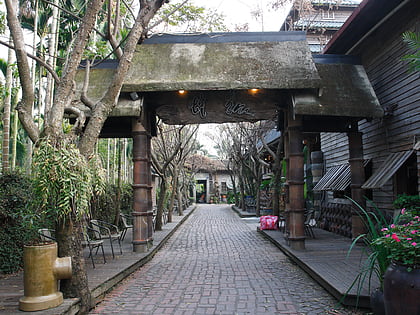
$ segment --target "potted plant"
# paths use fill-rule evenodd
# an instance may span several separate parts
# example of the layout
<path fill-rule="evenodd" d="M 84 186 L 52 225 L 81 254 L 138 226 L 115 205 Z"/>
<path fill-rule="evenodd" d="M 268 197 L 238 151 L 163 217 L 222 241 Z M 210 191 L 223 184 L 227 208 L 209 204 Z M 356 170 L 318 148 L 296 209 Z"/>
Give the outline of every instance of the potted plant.
<path fill-rule="evenodd" d="M 384 275 L 391 261 L 389 257 L 389 250 L 380 244 L 375 242 L 381 235 L 381 228 L 387 225 L 387 219 L 379 209 L 373 205 L 373 210 L 368 211 L 349 198 L 357 207 L 359 209 L 359 213 L 366 227 L 366 233 L 360 235 L 356 238 L 353 241 L 348 252 L 348 256 L 354 247 L 358 244 L 362 243 L 366 246 L 365 251 L 366 259 L 362 262 L 360 271 L 350 287 L 347 291 L 347 293 L 355 286 L 357 286 L 357 295 L 359 296 L 366 282 L 368 282 L 368 288 L 371 293 L 370 302 L 374 314 L 385 314 L 383 298 L 383 283 Z M 379 287 L 372 288 L 373 278 L 375 278 L 379 281 Z"/>
<path fill-rule="evenodd" d="M 82 247 L 82 220 L 89 210 L 90 201 L 97 179 L 95 175 L 96 166 L 91 164 L 81 155 L 70 137 L 61 139 L 56 143 L 52 143 L 51 139 L 45 137 L 36 144 L 32 162 L 32 179 L 34 195 L 31 206 L 44 220 L 55 223 L 55 238 L 58 242 L 33 244 L 25 247 L 24 277 L 32 277 L 24 280 L 25 284 L 25 296 L 21 299 L 20 306 L 22 310 L 34 311 L 57 306 L 63 301 L 62 294 L 57 292 L 57 285 L 58 279 L 68 279 L 72 276 L 71 285 L 87 287 L 87 279 L 85 271 L 81 269 L 84 265 Z M 34 265 L 45 267 L 47 276 L 40 276 L 36 271 L 32 271 Z M 60 283 L 60 290 L 64 292 L 65 287 L 69 287 L 69 281 Z M 82 297 L 82 299 L 90 300 L 90 293 Z M 37 285 L 27 288 L 30 283 L 37 283 Z M 76 251 L 74 255 L 69 255 L 72 249 Z M 57 258 L 57 255 L 72 257 Z M 38 262 L 44 258 L 45 262 Z M 90 301 L 84 303 L 89 305 Z M 46 279 L 46 284 L 42 283 Z M 32 298 L 36 296 L 36 301 Z"/>
<path fill-rule="evenodd" d="M 385 310 L 386 314 L 420 314 L 420 303 L 417 301 L 420 296 L 420 217 L 413 212 L 402 209 L 397 222 L 381 229 L 381 235 L 372 242 L 372 245 L 383 248 L 388 252 L 388 257 L 390 263 L 384 275 L 383 283 Z"/>

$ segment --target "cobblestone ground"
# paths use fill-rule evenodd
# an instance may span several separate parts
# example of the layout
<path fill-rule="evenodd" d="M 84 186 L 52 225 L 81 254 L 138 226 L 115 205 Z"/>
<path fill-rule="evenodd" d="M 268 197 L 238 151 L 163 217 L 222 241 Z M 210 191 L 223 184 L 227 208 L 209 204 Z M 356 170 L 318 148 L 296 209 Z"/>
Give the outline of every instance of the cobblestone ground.
<path fill-rule="evenodd" d="M 133 274 L 107 296 L 105 300 L 94 309 L 90 314 L 226 314 L 230 315 L 239 314 L 362 314 L 337 305 L 337 301 L 294 264 L 278 249 L 243 221 L 226 206 L 216 205 L 200 205 L 197 209 L 150 262 Z"/>

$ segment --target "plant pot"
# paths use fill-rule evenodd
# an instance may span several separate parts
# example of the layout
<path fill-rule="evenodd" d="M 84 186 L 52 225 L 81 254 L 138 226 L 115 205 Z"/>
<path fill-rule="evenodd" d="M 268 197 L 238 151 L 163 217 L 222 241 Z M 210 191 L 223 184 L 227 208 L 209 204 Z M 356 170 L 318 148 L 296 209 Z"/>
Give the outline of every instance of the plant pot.
<path fill-rule="evenodd" d="M 392 262 L 385 273 L 384 278 L 384 293 L 385 311 L 387 315 L 397 315 L 420 314 L 420 305 L 419 301 L 420 293 L 420 269 L 416 268 L 412 268 L 409 272 L 409 267 L 396 262 Z"/>
<path fill-rule="evenodd" d="M 23 311 L 37 311 L 55 307 L 59 305 L 63 302 L 63 297 L 62 293 L 58 291 L 58 279 L 67 279 L 71 277 L 72 270 L 71 261 L 71 257 L 57 258 L 57 242 L 30 246 L 24 246 L 24 296 L 19 301 L 19 309 Z"/>
<path fill-rule="evenodd" d="M 373 314 L 378 315 L 385 315 L 384 292 L 379 288 L 377 288 L 371 292 L 370 299 L 370 304 Z"/>

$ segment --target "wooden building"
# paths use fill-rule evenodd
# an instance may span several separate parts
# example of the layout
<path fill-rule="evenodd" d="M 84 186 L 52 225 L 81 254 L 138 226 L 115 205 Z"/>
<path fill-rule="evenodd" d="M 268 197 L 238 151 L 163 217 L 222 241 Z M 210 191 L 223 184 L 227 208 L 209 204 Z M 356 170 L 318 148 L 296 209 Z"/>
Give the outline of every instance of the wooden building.
<path fill-rule="evenodd" d="M 383 111 L 374 93 L 363 66 L 349 56 L 311 56 L 304 32 L 277 32 L 273 33 L 223 33 L 188 35 L 161 35 L 146 40 L 136 51 L 131 67 L 125 78 L 118 104 L 105 123 L 101 137 L 133 137 L 133 223 L 133 251 L 146 251 L 153 240 L 152 220 L 150 140 L 156 133 L 156 117 L 169 124 L 217 123 L 247 121 L 252 122 L 268 119 L 277 118 L 279 128 L 284 135 L 285 155 L 288 169 L 286 183 L 286 212 L 289 244 L 292 248 L 301 250 L 305 248 L 304 220 L 305 222 L 303 137 L 307 134 L 318 134 L 322 132 L 343 132 L 348 135 L 351 166 L 351 194 L 355 200 L 362 200 L 361 187 L 363 175 L 360 171 L 363 159 L 361 155 L 362 142 L 357 122 L 365 118 L 374 119 L 383 116 Z M 93 101 L 99 99 L 107 89 L 118 63 L 111 61 L 90 69 L 88 97 Z M 82 68 L 77 77 L 77 90 L 82 91 L 85 74 Z M 358 215 L 352 215 L 352 228 L 357 232 L 360 225 Z M 89 116 L 89 109 L 80 104 L 81 108 Z"/>
<path fill-rule="evenodd" d="M 227 166 L 227 161 L 224 161 L 197 154 L 190 156 L 186 163 L 186 166 L 194 176 L 195 185 L 192 192 L 195 202 L 200 203 L 213 203 L 226 202 L 228 192 L 232 190 L 232 178 L 231 173 Z"/>
<path fill-rule="evenodd" d="M 306 32 L 309 46 L 312 53 L 321 53 L 325 46 L 332 37 L 341 27 L 347 19 L 358 6 L 361 0 L 312 0 L 309 5 L 304 2 L 295 2 L 281 30 L 286 31 L 302 31 Z"/>
<path fill-rule="evenodd" d="M 384 112 L 384 117 L 359 121 L 359 130 L 363 135 L 363 152 L 365 168 L 365 181 L 362 186 L 366 196 L 372 199 L 376 206 L 390 215 L 394 212 L 392 203 L 399 194 L 405 193 L 411 195 L 419 194 L 420 180 L 420 154 L 419 150 L 420 132 L 420 72 L 410 72 L 407 64 L 401 57 L 411 52 L 402 39 L 402 34 L 407 31 L 420 32 L 420 0 L 364 0 L 343 26 L 326 46 L 323 54 L 338 54 L 355 56 L 360 59 Z M 349 155 L 348 150 L 348 138 L 343 133 L 321 133 L 321 147 L 327 172 L 322 179 L 323 183 L 317 187 L 326 193 L 323 205 L 321 222 L 327 228 L 343 234 L 350 223 L 345 218 L 350 201 L 342 197 L 349 185 L 340 187 L 337 183 L 349 174 L 342 171 L 348 168 Z M 341 217 L 342 221 L 334 220 Z"/>

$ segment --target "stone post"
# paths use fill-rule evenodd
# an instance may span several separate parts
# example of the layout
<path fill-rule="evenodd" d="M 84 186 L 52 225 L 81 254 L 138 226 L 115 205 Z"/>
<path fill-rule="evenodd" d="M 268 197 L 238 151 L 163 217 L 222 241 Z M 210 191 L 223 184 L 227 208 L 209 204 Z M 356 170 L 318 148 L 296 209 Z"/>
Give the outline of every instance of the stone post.
<path fill-rule="evenodd" d="M 152 200 L 151 169 L 150 151 L 151 145 L 151 137 L 140 122 L 134 118 L 132 127 L 133 147 L 133 210 L 132 214 L 133 218 L 133 252 L 146 252 L 151 245 L 153 240 L 152 219 L 153 221 Z"/>

